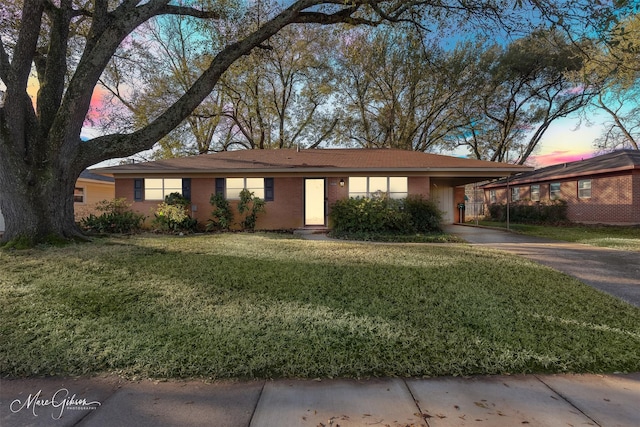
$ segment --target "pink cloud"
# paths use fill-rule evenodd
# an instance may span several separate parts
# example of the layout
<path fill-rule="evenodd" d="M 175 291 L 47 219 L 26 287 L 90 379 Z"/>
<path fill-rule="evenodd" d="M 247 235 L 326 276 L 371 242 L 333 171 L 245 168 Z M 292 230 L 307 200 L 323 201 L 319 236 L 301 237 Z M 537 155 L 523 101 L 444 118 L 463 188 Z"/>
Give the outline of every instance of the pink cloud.
<path fill-rule="evenodd" d="M 104 97 L 107 93 L 106 89 L 100 86 L 96 86 L 91 97 L 90 108 L 85 121 L 85 124 L 89 124 L 94 121 L 99 119 L 100 111 L 104 103 Z"/>
<path fill-rule="evenodd" d="M 593 157 L 594 153 L 589 151 L 585 152 L 565 151 L 554 151 L 552 152 L 540 155 L 536 155 L 530 156 L 528 163 L 529 163 L 539 168 L 562 163 L 567 163 L 581 160 Z"/>

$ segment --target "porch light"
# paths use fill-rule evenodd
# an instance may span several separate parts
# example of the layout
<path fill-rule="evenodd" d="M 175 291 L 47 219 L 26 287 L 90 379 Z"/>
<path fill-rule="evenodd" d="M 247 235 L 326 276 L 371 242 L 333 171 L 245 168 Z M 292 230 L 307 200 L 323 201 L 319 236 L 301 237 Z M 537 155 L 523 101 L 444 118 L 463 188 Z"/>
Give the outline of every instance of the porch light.
<path fill-rule="evenodd" d="M 345 186 L 345 182 L 344 179 L 340 179 L 339 184 L 340 187 L 344 187 Z"/>

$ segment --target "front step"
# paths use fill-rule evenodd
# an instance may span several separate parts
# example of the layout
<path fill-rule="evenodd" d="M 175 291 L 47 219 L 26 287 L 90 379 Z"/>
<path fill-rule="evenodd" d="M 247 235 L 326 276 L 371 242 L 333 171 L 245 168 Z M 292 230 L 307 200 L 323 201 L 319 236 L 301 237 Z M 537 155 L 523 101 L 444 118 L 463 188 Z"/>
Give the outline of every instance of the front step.
<path fill-rule="evenodd" d="M 318 226 L 319 227 L 306 227 L 293 230 L 293 234 L 301 235 L 320 234 L 325 234 L 330 230 L 326 227 L 322 227 Z"/>

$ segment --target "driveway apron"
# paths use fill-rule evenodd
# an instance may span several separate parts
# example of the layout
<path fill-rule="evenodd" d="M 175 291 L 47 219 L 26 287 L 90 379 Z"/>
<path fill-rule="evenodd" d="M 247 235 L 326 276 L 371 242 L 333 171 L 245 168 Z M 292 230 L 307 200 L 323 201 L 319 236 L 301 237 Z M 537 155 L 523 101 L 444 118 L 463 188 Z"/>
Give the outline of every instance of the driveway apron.
<path fill-rule="evenodd" d="M 461 225 L 451 225 L 444 228 L 446 232 L 458 236 L 473 245 L 487 247 L 507 251 L 534 261 L 575 277 L 587 284 L 636 306 L 640 308 L 640 253 L 551 240 L 547 239 L 516 234 L 505 230 L 501 230 Z"/>

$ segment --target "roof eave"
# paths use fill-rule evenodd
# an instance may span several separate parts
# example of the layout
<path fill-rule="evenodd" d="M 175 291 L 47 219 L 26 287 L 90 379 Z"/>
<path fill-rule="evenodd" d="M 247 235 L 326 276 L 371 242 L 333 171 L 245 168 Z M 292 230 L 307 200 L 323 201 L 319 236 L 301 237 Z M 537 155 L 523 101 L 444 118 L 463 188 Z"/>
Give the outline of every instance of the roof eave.
<path fill-rule="evenodd" d="M 638 169 L 640 169 L 640 165 L 631 165 L 623 167 L 591 170 L 571 173 L 570 172 L 542 177 L 536 177 L 535 175 L 521 179 L 517 178 L 509 182 L 510 186 L 531 184 L 539 182 L 545 182 L 570 179 L 578 177 L 601 175 L 612 173 L 628 171 Z M 484 188 L 497 188 L 506 186 L 506 182 L 501 182 L 497 183 L 491 183 L 481 186 Z"/>
<path fill-rule="evenodd" d="M 141 175 L 176 174 L 189 175 L 212 174 L 220 175 L 225 174 L 262 174 L 305 173 L 330 173 L 334 174 L 355 173 L 372 173 L 376 172 L 385 173 L 407 173 L 446 172 L 457 173 L 461 172 L 480 173 L 487 173 L 493 175 L 521 173 L 533 169 L 520 167 L 516 168 L 506 168 L 500 167 L 494 168 L 472 167 L 415 167 L 403 168 L 399 167 L 389 168 L 374 167 L 364 168 L 312 167 L 292 167 L 288 168 L 254 168 L 232 169 L 196 169 L 192 168 L 184 169 L 145 169 L 141 168 L 136 170 L 103 168 L 93 170 L 94 173 L 107 176 L 124 175 Z"/>

